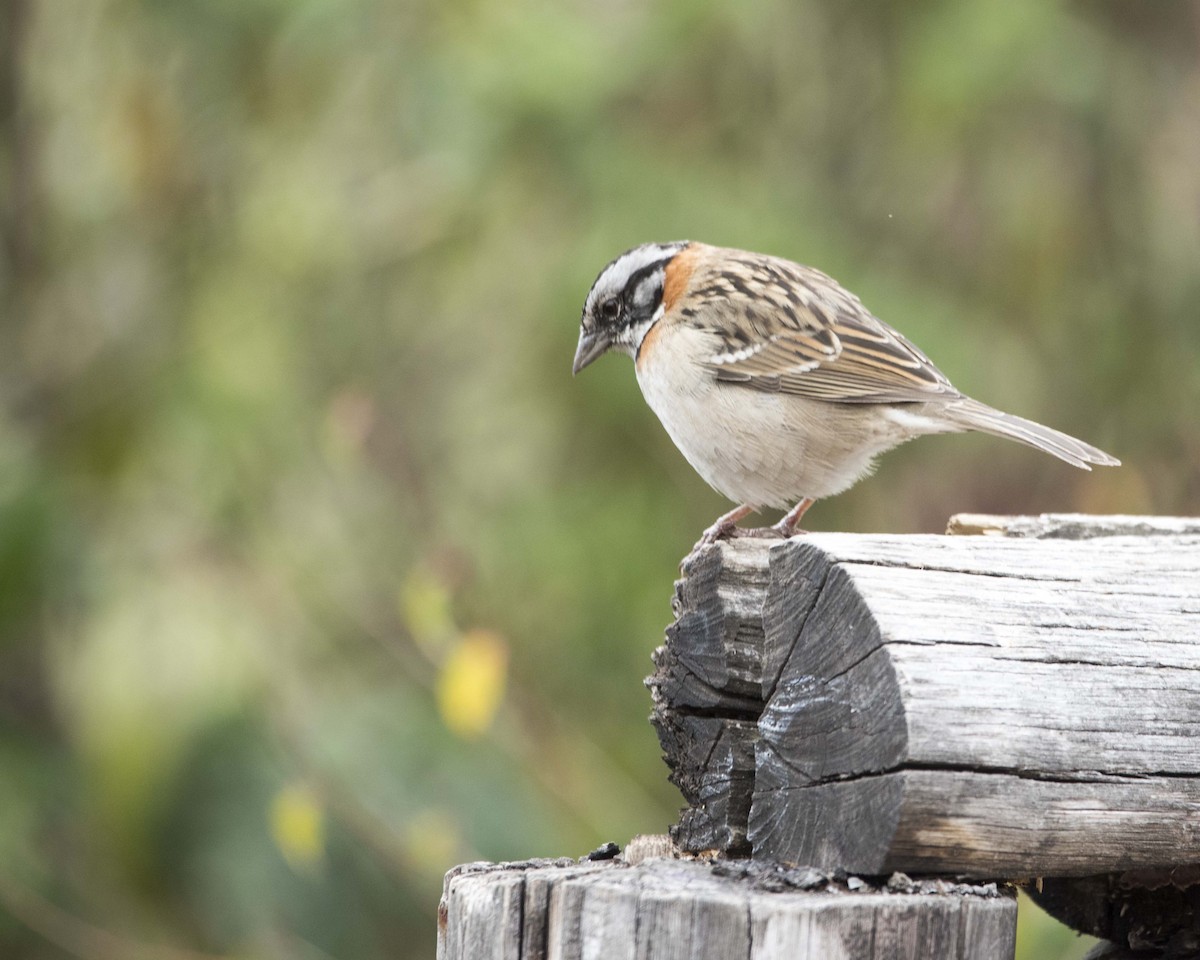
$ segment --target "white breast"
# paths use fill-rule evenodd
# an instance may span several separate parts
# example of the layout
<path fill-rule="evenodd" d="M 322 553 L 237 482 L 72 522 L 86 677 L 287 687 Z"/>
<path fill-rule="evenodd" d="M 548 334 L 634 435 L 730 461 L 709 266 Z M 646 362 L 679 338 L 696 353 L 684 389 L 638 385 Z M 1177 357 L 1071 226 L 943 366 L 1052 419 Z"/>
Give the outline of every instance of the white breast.
<path fill-rule="evenodd" d="M 865 426 L 863 414 L 873 421 L 868 409 L 846 404 L 826 403 L 717 382 L 706 361 L 718 351 L 716 339 L 695 328 L 672 324 L 664 328 L 661 323 L 652 328 L 637 357 L 637 377 L 644 397 L 686 459 L 708 484 L 731 500 L 757 507 L 788 508 L 804 497 L 823 498 L 844 490 L 869 471 L 875 455 L 905 439 L 892 428 L 880 436 Z"/>

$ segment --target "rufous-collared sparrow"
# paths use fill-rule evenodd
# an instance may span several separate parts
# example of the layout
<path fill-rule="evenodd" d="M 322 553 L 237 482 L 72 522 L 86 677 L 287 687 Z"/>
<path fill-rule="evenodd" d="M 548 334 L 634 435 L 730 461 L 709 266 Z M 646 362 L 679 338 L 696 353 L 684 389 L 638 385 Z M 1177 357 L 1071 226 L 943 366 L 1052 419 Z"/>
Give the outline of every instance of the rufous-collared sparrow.
<path fill-rule="evenodd" d="M 877 455 L 920 435 L 976 430 L 1022 442 L 1084 469 L 1120 462 L 1095 447 L 1046 426 L 999 411 L 961 394 L 919 349 L 865 308 L 860 300 L 823 272 L 776 257 L 687 241 L 643 244 L 620 255 L 603 269 L 586 297 L 573 369 L 576 374 L 611 348 L 633 356 L 640 389 L 678 448 L 707 483 L 739 506 L 717 520 L 704 534 L 703 544 L 734 533 L 737 522 L 759 507 L 789 509 L 773 531 L 789 537 L 813 501 L 842 492 L 868 473 Z"/>

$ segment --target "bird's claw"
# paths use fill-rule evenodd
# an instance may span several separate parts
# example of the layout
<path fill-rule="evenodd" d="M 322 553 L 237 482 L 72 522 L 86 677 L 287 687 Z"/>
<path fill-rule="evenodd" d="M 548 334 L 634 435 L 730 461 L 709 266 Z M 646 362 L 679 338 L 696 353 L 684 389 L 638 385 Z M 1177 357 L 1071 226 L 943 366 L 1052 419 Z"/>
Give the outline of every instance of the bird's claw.
<path fill-rule="evenodd" d="M 696 553 L 702 549 L 713 545 L 722 540 L 732 539 L 739 536 L 745 535 L 745 531 L 732 522 L 723 522 L 719 521 L 705 530 L 692 549 L 691 553 Z"/>
<path fill-rule="evenodd" d="M 763 530 L 771 531 L 769 535 L 783 539 L 789 539 L 794 536 L 807 534 L 807 531 L 798 527 L 794 527 L 783 520 Z"/>

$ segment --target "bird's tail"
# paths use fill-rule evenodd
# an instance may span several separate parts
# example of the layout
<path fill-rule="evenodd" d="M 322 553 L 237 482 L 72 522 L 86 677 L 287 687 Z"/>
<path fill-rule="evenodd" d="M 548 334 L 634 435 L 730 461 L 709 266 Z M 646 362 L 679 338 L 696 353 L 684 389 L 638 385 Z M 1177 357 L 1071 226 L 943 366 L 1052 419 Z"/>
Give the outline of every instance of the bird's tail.
<path fill-rule="evenodd" d="M 948 420 L 964 429 L 979 431 L 1014 440 L 1051 454 L 1072 465 L 1090 471 L 1089 464 L 1116 466 L 1120 461 L 1101 450 L 1074 437 L 1030 420 L 1002 412 L 972 399 L 966 398 L 946 404 L 945 412 Z"/>

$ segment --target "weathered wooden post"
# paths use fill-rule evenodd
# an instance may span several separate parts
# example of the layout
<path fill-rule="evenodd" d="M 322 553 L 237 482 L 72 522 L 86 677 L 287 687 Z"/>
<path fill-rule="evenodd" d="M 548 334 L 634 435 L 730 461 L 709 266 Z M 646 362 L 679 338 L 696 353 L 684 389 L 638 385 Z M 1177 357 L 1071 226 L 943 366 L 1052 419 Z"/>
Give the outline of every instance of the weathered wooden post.
<path fill-rule="evenodd" d="M 1200 947 L 1200 522 L 1154 518 L 1049 516 L 1038 518 L 954 518 L 951 531 L 975 536 L 883 536 L 812 534 L 783 541 L 744 539 L 721 543 L 687 559 L 675 596 L 675 620 L 655 658 L 653 718 L 672 776 L 688 804 L 671 835 L 689 860 L 479 869 L 447 877 L 440 957 L 642 957 L 1011 957 L 1016 909 L 1007 880 L 1038 878 L 1031 891 L 1069 924 L 1111 940 L 1106 956 L 1194 956 Z"/>
<path fill-rule="evenodd" d="M 888 960 L 892 958 L 986 960 L 1012 956 L 1016 906 L 1011 894 L 998 892 L 996 883 L 975 886 L 934 881 L 871 884 L 832 880 L 816 870 L 773 869 L 740 871 L 731 863 L 712 865 L 700 860 L 651 859 L 635 864 L 612 861 L 597 863 L 546 861 L 501 865 L 470 865 L 448 875 L 443 902 L 446 923 L 439 935 L 439 957 L 449 960 L 585 960 L 744 960 Z"/>

